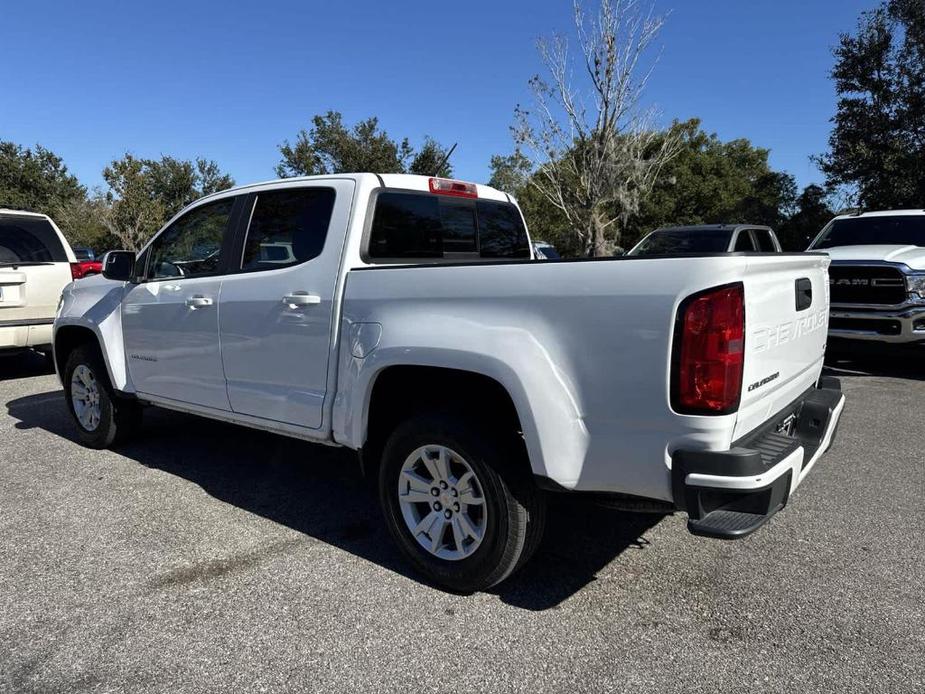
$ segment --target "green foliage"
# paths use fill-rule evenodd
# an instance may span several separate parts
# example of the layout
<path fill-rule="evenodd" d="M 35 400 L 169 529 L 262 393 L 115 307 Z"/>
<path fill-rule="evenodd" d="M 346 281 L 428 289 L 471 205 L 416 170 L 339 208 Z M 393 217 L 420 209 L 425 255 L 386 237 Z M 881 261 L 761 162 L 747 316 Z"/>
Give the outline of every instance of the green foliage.
<path fill-rule="evenodd" d="M 811 184 L 805 188 L 797 200 L 797 212 L 777 228 L 778 237 L 784 250 L 793 251 L 802 251 L 806 249 L 809 243 L 835 215 L 835 211 L 829 205 L 827 192 L 819 185 Z"/>
<path fill-rule="evenodd" d="M 777 229 L 790 219 L 797 207 L 796 183 L 791 175 L 770 169 L 767 149 L 754 147 L 746 138 L 723 142 L 716 135 L 703 132 L 698 118 L 672 124 L 670 136 L 681 142 L 679 151 L 663 168 L 649 195 L 641 203 L 638 215 L 629 219 L 623 228 L 621 240 L 624 248 L 628 249 L 647 233 L 661 226 L 688 224 L 744 222 L 769 225 Z M 582 255 L 584 251 L 562 213 L 531 185 L 532 172 L 526 159 L 516 153 L 507 157 L 495 156 L 491 159 L 492 176 L 489 184 L 512 193 L 519 201 L 533 237 L 554 244 L 563 255 Z M 820 213 L 815 207 L 800 219 L 804 225 L 808 215 L 813 222 Z M 805 190 L 799 201 L 808 205 L 813 201 Z M 658 140 L 653 140 L 652 147 L 659 147 Z"/>
<path fill-rule="evenodd" d="M 361 172 L 390 173 L 416 173 L 431 175 L 446 153 L 445 149 L 431 138 L 427 137 L 421 149 L 416 154 L 407 137 L 398 142 L 392 140 L 385 131 L 379 129 L 378 120 L 375 116 L 362 121 L 349 128 L 344 125 L 340 112 L 329 111 L 324 115 L 315 115 L 310 130 L 301 129 L 294 144 L 286 140 L 279 148 L 282 158 L 275 171 L 281 177 Z M 438 175 L 452 176 L 452 168 L 446 163 Z"/>
<path fill-rule="evenodd" d="M 99 197 L 103 222 L 122 248 L 137 250 L 171 217 L 188 204 L 204 195 L 234 186 L 232 177 L 222 173 L 214 161 L 199 159 L 193 161 L 179 160 L 165 155 L 159 160 L 137 158 L 128 153 L 104 169 L 103 176 L 109 189 Z"/>
<path fill-rule="evenodd" d="M 414 156 L 408 169 L 408 173 L 420 175 L 444 177 L 448 178 L 452 176 L 452 168 L 447 158 L 448 149 L 442 146 L 430 137 L 426 135 L 424 144 Z"/>
<path fill-rule="evenodd" d="M 76 197 L 55 205 L 49 214 L 72 246 L 87 247 L 102 252 L 119 247 L 118 241 L 110 232 L 103 220 L 108 211 L 106 201 L 97 195 L 92 197 Z"/>
<path fill-rule="evenodd" d="M 10 141 L 0 141 L 0 207 L 31 210 L 51 214 L 57 206 L 76 199 L 84 198 L 87 190 L 78 182 L 77 178 L 69 173 L 61 158 L 38 144 L 34 149 L 24 148 Z"/>
<path fill-rule="evenodd" d="M 862 14 L 856 35 L 842 34 L 834 51 L 836 62 L 832 74 L 839 97 L 828 152 L 817 159 L 830 187 L 842 186 L 853 190 L 859 203 L 869 209 L 921 207 L 925 198 L 925 4 L 920 0 L 888 0 L 876 8 Z"/>
<path fill-rule="evenodd" d="M 493 155 L 490 160 L 491 176 L 488 185 L 505 192 L 519 196 L 520 192 L 525 188 L 531 173 L 532 165 L 529 159 L 518 150 L 509 156 Z"/>
<path fill-rule="evenodd" d="M 709 134 L 702 130 L 698 118 L 672 124 L 672 128 L 681 139 L 682 146 L 675 158 L 666 164 L 651 193 L 641 205 L 640 213 L 624 230 L 623 241 L 625 248 L 631 247 L 645 234 L 660 226 L 688 224 L 731 223 L 741 222 L 768 225 L 777 228 L 792 213 L 796 195 L 796 183 L 791 175 L 771 170 L 768 161 L 769 150 L 755 147 L 746 138 L 723 142 L 714 134 Z"/>

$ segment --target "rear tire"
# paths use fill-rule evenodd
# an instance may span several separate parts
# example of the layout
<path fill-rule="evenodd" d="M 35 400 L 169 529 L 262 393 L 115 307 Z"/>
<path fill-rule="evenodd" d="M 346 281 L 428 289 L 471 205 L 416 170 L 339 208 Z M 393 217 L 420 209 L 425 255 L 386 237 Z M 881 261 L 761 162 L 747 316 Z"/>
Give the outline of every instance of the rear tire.
<path fill-rule="evenodd" d="M 453 591 L 467 593 L 485 589 L 503 581 L 527 561 L 538 545 L 544 525 L 545 497 L 532 481 L 523 442 L 513 433 L 487 431 L 484 423 L 457 413 L 416 414 L 398 425 L 386 442 L 379 473 L 379 497 L 391 536 L 416 570 L 436 584 Z"/>
<path fill-rule="evenodd" d="M 125 442 L 137 431 L 141 423 L 141 407 L 137 402 L 117 396 L 109 380 L 106 368 L 98 348 L 90 343 L 77 347 L 69 354 L 62 377 L 67 405 L 76 425 L 79 438 L 84 445 L 92 448 L 101 449 Z"/>

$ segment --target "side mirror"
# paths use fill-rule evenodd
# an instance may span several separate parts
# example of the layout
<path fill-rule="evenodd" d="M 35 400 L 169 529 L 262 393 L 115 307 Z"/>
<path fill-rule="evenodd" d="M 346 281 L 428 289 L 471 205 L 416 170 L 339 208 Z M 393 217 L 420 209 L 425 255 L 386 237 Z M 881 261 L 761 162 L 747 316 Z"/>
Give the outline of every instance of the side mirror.
<path fill-rule="evenodd" d="M 136 255 L 133 251 L 118 250 L 106 252 L 102 260 L 102 264 L 103 268 L 102 273 L 105 278 L 118 281 L 132 281 L 134 278 Z"/>

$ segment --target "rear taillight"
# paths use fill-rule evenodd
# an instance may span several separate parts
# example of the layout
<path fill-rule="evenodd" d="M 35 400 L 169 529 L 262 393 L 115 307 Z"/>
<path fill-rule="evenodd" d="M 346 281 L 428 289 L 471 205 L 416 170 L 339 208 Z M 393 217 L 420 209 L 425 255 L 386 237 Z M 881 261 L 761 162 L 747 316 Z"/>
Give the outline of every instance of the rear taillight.
<path fill-rule="evenodd" d="M 477 188 L 475 184 L 461 181 L 439 178 L 429 178 L 429 188 L 431 193 L 469 198 L 478 198 Z"/>
<path fill-rule="evenodd" d="M 683 414 L 727 414 L 738 409 L 741 391 L 744 357 L 744 335 L 745 317 L 743 284 L 737 283 L 695 294 L 684 301 L 679 309 L 673 348 L 672 405 L 674 410 Z"/>
<path fill-rule="evenodd" d="M 81 279 L 84 275 L 84 268 L 80 262 L 71 262 L 70 265 L 72 280 L 76 280 Z"/>

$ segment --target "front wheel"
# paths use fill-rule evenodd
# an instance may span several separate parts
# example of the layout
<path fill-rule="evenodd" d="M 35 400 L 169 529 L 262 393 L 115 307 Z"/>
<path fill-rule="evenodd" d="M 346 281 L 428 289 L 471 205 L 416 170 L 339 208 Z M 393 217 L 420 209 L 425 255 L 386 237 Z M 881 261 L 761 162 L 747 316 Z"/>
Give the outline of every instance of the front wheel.
<path fill-rule="evenodd" d="M 69 356 L 63 374 L 66 402 L 77 427 L 78 435 L 82 443 L 92 448 L 102 449 L 126 440 L 140 426 L 141 410 L 137 402 L 118 397 L 112 388 L 100 352 L 92 345 L 78 346 Z"/>
<path fill-rule="evenodd" d="M 468 592 L 485 589 L 502 581 L 527 560 L 539 542 L 543 527 L 546 500 L 532 482 L 521 440 L 495 432 L 460 414 L 428 414 L 411 417 L 395 429 L 385 446 L 379 478 L 380 500 L 391 535 L 415 568 L 434 582 L 453 591 Z"/>

